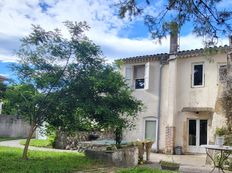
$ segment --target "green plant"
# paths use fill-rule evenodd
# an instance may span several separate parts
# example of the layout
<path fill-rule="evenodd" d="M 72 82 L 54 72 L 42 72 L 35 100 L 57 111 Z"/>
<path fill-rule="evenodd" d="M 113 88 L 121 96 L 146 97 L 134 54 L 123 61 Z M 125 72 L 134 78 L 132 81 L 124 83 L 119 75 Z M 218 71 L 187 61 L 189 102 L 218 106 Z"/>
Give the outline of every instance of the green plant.
<path fill-rule="evenodd" d="M 221 128 L 216 128 L 215 135 L 218 136 L 223 136 L 227 134 L 227 128 L 223 127 Z"/>

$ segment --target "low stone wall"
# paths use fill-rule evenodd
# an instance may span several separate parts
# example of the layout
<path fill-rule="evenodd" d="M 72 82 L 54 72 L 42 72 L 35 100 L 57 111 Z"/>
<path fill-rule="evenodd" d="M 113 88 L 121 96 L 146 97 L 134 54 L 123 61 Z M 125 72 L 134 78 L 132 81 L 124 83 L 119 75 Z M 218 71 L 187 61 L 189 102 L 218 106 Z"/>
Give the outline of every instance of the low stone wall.
<path fill-rule="evenodd" d="M 89 158 L 97 160 L 100 160 L 110 164 L 112 164 L 118 167 L 132 167 L 137 165 L 138 163 L 138 148 L 136 147 L 129 147 L 131 148 L 126 148 L 120 149 L 113 151 L 106 151 L 108 150 L 103 151 L 87 150 L 85 151 L 85 155 Z"/>
<path fill-rule="evenodd" d="M 58 149 L 76 150 L 81 151 L 81 150 L 85 150 L 85 148 L 90 148 L 91 146 L 86 143 L 87 144 L 80 144 L 80 142 L 87 141 L 89 141 L 89 135 L 93 134 L 99 136 L 98 140 L 105 139 L 114 139 L 114 135 L 113 133 L 108 131 L 100 132 L 92 132 L 80 131 L 73 134 L 69 134 L 62 132 L 57 132 L 54 147 Z"/>
<path fill-rule="evenodd" d="M 15 117 L 17 116 L 4 115 L 0 115 L 0 136 L 13 137 L 20 137 L 24 138 L 27 137 L 29 132 L 30 126 L 27 122 L 24 121 L 20 118 Z"/>

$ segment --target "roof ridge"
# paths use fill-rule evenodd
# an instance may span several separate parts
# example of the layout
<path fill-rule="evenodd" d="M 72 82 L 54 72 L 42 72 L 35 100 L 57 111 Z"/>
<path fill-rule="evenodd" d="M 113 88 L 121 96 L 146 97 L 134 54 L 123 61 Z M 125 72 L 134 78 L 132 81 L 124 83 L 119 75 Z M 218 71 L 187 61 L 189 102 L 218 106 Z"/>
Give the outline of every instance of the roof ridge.
<path fill-rule="evenodd" d="M 218 46 L 213 46 L 205 48 L 200 48 L 188 50 L 183 50 L 179 51 L 176 53 L 177 57 L 191 57 L 199 55 L 203 53 L 205 49 L 206 50 L 217 49 L 222 49 L 229 50 L 229 46 L 227 45 L 221 46 L 222 45 Z M 134 60 L 139 60 L 137 61 L 144 60 L 148 60 L 153 59 L 153 60 L 161 58 L 167 58 L 172 54 L 170 53 L 156 53 L 158 54 L 143 55 L 131 57 L 119 59 L 123 61 L 128 61 L 130 62 Z"/>

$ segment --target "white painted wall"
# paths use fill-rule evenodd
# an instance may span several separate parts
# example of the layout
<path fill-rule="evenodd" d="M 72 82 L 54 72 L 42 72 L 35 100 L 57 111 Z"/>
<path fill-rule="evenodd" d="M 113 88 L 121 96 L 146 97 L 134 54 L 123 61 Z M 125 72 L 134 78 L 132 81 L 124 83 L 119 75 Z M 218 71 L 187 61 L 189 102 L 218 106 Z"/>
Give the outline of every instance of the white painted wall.
<path fill-rule="evenodd" d="M 226 54 L 218 54 L 216 55 L 212 55 L 210 58 L 203 56 L 187 58 L 179 58 L 169 61 L 169 63 L 165 65 L 162 70 L 161 106 L 160 121 L 160 136 L 159 145 L 161 150 L 164 150 L 165 144 L 165 129 L 167 125 L 172 125 L 176 127 L 176 146 L 183 146 L 187 150 L 187 139 L 188 141 L 187 130 L 188 126 L 187 122 L 188 118 L 205 118 L 209 119 L 208 132 L 208 142 L 210 143 L 214 141 L 214 135 L 216 127 L 221 127 L 225 122 L 225 118 L 221 115 L 214 113 L 210 115 L 208 112 L 198 114 L 181 112 L 183 107 L 210 107 L 215 108 L 215 104 L 218 93 L 218 64 L 226 62 Z M 158 115 L 159 78 L 160 65 L 159 61 L 150 62 L 149 90 L 134 90 L 133 94 L 137 98 L 143 101 L 146 108 L 143 112 L 140 113 L 136 122 L 136 127 L 133 131 L 124 131 L 124 140 L 133 141 L 137 139 L 144 139 L 144 119 L 147 117 L 157 117 Z M 196 88 L 191 87 L 192 63 L 204 62 L 205 72 L 205 82 L 204 87 Z M 125 69 L 125 65 L 122 69 L 122 73 Z M 131 64 L 132 67 L 137 64 Z"/>
<path fill-rule="evenodd" d="M 143 140 L 145 136 L 145 132 L 144 121 L 148 118 L 157 118 L 158 114 L 157 109 L 158 111 L 158 104 L 159 80 L 159 71 L 160 65 L 159 61 L 154 61 L 156 62 L 150 62 L 149 75 L 149 89 L 134 89 L 133 95 L 140 100 L 142 100 L 145 106 L 144 110 L 139 115 L 135 123 L 137 125 L 136 126 L 132 131 L 128 131 L 128 130 L 124 132 L 124 139 L 128 141 L 134 141 L 138 139 Z M 125 65 L 122 69 L 122 72 L 126 71 L 125 70 Z M 133 66 L 139 64 L 133 64 Z"/>

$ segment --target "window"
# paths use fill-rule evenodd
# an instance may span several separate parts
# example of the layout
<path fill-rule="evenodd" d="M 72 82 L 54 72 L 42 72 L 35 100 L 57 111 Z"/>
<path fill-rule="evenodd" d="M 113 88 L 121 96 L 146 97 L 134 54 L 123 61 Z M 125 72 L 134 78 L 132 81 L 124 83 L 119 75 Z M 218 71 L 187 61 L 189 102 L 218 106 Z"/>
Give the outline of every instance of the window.
<path fill-rule="evenodd" d="M 220 83 L 226 83 L 227 79 L 226 81 L 227 75 L 227 65 L 225 64 L 220 64 L 219 66 L 218 79 Z"/>
<path fill-rule="evenodd" d="M 144 89 L 145 83 L 145 78 L 144 80 L 145 76 L 145 65 L 136 65 L 138 66 L 134 66 L 134 77 L 135 85 L 135 89 Z"/>
<path fill-rule="evenodd" d="M 196 145 L 196 120 L 189 120 L 189 145 Z"/>
<path fill-rule="evenodd" d="M 202 63 L 200 64 L 194 64 L 192 70 L 192 86 L 195 87 L 200 87 L 204 86 L 204 67 Z"/>
<path fill-rule="evenodd" d="M 148 140 L 156 141 L 156 133 L 157 127 L 156 120 L 146 120 L 145 123 L 145 139 L 150 139 Z"/>
<path fill-rule="evenodd" d="M 207 139 L 208 129 L 207 131 L 208 122 L 207 120 L 191 119 L 189 121 L 189 133 L 188 131 L 189 139 L 189 145 L 192 146 L 196 146 L 207 145 Z"/>
<path fill-rule="evenodd" d="M 149 88 L 150 80 L 150 62 L 146 62 L 148 63 L 138 65 L 128 64 L 125 65 L 124 73 L 125 77 L 125 80 L 129 87 L 133 89 L 143 89 L 148 90 Z"/>

